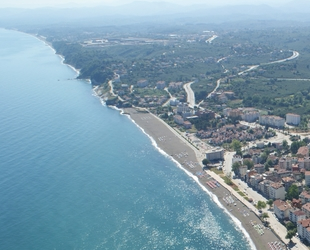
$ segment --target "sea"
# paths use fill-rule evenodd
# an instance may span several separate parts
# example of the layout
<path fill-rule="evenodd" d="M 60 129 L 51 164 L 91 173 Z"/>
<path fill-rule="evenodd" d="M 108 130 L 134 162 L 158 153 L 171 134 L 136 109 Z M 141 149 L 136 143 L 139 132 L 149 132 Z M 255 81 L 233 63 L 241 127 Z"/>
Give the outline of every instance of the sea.
<path fill-rule="evenodd" d="M 33 36 L 15 31 L 0 29 L 0 158 L 0 250 L 20 250 L 121 249 L 135 250 L 140 249 L 189 249 L 240 250 L 253 249 L 253 245 L 238 221 L 234 220 L 225 209 L 221 207 L 213 196 L 197 184 L 196 180 L 185 172 L 170 158 L 159 150 L 147 135 L 131 121 L 129 117 L 102 104 L 99 98 L 95 96 L 91 85 L 86 81 L 76 79 L 77 73 L 62 61 L 52 48 Z"/>

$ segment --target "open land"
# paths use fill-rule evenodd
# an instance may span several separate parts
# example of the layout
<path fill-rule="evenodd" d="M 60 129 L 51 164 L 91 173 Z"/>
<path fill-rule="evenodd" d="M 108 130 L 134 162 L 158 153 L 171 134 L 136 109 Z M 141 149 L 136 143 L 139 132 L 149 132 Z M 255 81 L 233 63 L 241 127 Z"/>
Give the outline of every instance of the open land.
<path fill-rule="evenodd" d="M 225 184 L 223 179 L 210 171 L 202 171 L 201 160 L 204 155 L 196 149 L 177 132 L 172 128 L 167 125 L 161 120 L 147 111 L 141 112 L 133 108 L 128 108 L 123 111 L 130 116 L 138 126 L 139 126 L 150 136 L 155 140 L 159 148 L 165 151 L 169 155 L 173 157 L 177 162 L 181 164 L 183 168 L 192 174 L 199 177 L 199 182 L 210 191 L 216 195 L 219 201 L 231 215 L 238 219 L 249 235 L 256 247 L 256 249 L 264 250 L 265 249 L 271 249 L 269 245 L 273 242 L 280 242 L 281 246 L 283 246 L 277 235 L 272 232 L 271 230 L 264 227 L 260 219 L 257 215 L 258 212 L 254 206 L 242 198 L 230 187 Z M 219 185 L 218 187 L 212 188 L 206 183 L 212 181 L 216 181 Z"/>

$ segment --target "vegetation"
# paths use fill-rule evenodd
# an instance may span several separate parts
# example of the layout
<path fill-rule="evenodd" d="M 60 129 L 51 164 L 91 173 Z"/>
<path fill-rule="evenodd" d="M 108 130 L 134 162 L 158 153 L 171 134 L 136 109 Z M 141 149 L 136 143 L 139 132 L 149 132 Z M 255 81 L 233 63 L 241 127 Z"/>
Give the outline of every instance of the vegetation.
<path fill-rule="evenodd" d="M 263 201 L 258 201 L 256 206 L 258 210 L 259 208 L 259 210 L 265 208 L 266 208 L 266 203 Z"/>
<path fill-rule="evenodd" d="M 299 190 L 297 186 L 298 185 L 292 184 L 294 185 L 291 185 L 286 194 L 286 199 L 291 200 L 294 198 L 297 199 L 299 198 Z"/>

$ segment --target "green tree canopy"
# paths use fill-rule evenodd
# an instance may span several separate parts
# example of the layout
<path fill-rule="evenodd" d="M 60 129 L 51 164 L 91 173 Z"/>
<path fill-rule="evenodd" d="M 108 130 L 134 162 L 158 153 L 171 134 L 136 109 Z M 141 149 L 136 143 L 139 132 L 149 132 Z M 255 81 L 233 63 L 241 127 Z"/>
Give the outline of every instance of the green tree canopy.
<path fill-rule="evenodd" d="M 249 170 L 253 168 L 254 164 L 254 162 L 253 161 L 249 159 L 245 159 L 243 162 L 244 166 L 245 164 Z"/>
<path fill-rule="evenodd" d="M 234 163 L 233 163 L 232 167 L 232 171 L 237 175 L 239 172 L 239 167 L 241 166 L 240 162 L 236 162 Z"/>
<path fill-rule="evenodd" d="M 294 185 L 291 185 L 286 194 L 286 198 L 290 200 L 294 199 L 292 198 L 298 199 L 299 195 L 299 190 L 297 186 L 298 185 L 292 184 Z"/>
<path fill-rule="evenodd" d="M 231 141 L 231 146 L 233 149 L 233 150 L 237 152 L 241 152 L 242 145 L 241 142 L 235 139 L 233 139 L 232 143 Z"/>
<path fill-rule="evenodd" d="M 263 201 L 258 201 L 257 204 L 257 208 L 259 209 L 266 208 L 266 203 Z"/>
<path fill-rule="evenodd" d="M 273 204 L 273 200 L 271 199 L 270 198 L 267 202 L 267 203 L 269 206 L 271 208 Z"/>
<path fill-rule="evenodd" d="M 202 160 L 202 164 L 205 166 L 206 166 L 211 162 L 209 160 L 205 158 L 205 159 Z"/>

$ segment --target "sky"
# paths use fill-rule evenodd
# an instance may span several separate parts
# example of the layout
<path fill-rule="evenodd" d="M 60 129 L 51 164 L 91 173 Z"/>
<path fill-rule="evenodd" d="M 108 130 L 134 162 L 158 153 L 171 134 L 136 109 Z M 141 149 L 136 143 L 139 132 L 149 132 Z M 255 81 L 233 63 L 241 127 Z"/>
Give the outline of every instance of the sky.
<path fill-rule="evenodd" d="M 136 0 L 8 0 L 0 0 L 0 8 L 11 7 L 30 8 L 45 7 L 49 6 L 58 7 L 71 7 L 75 6 L 80 7 L 86 6 L 107 5 L 114 5 L 112 6 L 119 5 L 129 3 Z M 279 6 L 283 4 L 292 1 L 290 0 L 215 0 L 217 1 L 211 0 L 144 0 L 142 1 L 155 2 L 168 2 L 182 5 L 203 4 L 207 5 L 214 6 L 216 1 L 216 5 L 224 5 L 247 4 L 267 4 L 271 6 Z"/>

